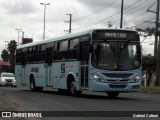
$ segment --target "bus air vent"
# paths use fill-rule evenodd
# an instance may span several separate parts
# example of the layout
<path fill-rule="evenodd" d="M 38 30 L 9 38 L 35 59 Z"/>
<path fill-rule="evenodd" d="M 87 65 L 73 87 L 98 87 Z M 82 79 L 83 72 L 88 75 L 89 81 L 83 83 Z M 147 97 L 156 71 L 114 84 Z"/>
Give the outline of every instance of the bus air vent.
<path fill-rule="evenodd" d="M 121 88 L 126 88 L 126 85 L 122 85 L 110 84 L 110 86 L 109 84 L 110 88 L 118 88 L 116 89 Z"/>
<path fill-rule="evenodd" d="M 101 73 L 107 77 L 116 78 L 127 78 L 133 75 L 132 73 L 124 74 L 119 74 L 107 73 Z"/>

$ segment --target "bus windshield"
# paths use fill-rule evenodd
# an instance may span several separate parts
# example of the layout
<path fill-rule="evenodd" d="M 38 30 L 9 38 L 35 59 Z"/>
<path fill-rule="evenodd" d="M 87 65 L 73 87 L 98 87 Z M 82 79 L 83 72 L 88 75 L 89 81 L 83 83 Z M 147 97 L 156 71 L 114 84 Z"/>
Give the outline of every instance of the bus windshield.
<path fill-rule="evenodd" d="M 108 42 L 93 42 L 93 48 L 94 50 L 92 56 L 92 65 L 97 68 L 102 69 L 117 71 L 118 70 L 122 71 L 129 70 L 137 69 L 140 67 L 141 63 L 141 59 L 140 46 L 138 42 L 136 42 L 130 41 L 132 42 L 126 41 L 112 41 Z"/>

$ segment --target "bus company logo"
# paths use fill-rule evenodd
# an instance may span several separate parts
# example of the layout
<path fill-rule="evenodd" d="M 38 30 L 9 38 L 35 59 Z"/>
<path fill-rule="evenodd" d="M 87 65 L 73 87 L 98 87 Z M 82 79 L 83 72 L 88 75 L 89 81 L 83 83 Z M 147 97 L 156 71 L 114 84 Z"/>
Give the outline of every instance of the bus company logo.
<path fill-rule="evenodd" d="M 39 68 L 31 68 L 31 72 L 35 73 L 38 72 L 39 72 Z"/>
<path fill-rule="evenodd" d="M 117 83 L 119 83 L 122 82 L 118 79 L 114 81 Z"/>

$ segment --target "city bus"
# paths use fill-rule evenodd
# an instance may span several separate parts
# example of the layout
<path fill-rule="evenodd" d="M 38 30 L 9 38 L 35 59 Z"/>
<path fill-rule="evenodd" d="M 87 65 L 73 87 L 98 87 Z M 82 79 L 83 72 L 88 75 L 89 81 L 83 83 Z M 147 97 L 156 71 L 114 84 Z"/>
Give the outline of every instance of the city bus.
<path fill-rule="evenodd" d="M 0 74 L 3 72 L 11 72 L 11 64 L 8 62 L 0 61 Z"/>
<path fill-rule="evenodd" d="M 42 91 L 43 88 L 50 87 L 54 89 L 58 89 L 59 92 L 68 93 L 71 95 L 75 96 L 80 94 L 84 91 L 97 92 L 106 92 L 109 97 L 117 97 L 120 92 L 135 92 L 140 90 L 141 84 L 142 75 L 141 70 L 141 48 L 139 34 L 135 30 L 123 29 L 102 29 L 91 29 L 80 32 L 74 33 L 69 34 L 51 39 L 27 44 L 18 46 L 16 52 L 16 60 L 15 73 L 17 82 L 23 85 L 30 86 L 30 91 Z"/>

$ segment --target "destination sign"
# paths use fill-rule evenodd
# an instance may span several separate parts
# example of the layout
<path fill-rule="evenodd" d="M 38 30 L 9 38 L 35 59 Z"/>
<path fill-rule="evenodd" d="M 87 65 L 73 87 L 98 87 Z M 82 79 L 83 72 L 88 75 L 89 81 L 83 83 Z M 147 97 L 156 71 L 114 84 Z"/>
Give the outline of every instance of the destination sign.
<path fill-rule="evenodd" d="M 139 41 L 139 37 L 137 32 L 131 31 L 127 31 L 113 30 L 108 31 L 110 30 L 96 30 L 98 31 L 94 31 L 92 36 L 93 40 L 101 39 L 110 40 L 130 40 Z"/>
<path fill-rule="evenodd" d="M 108 37 L 123 38 L 126 38 L 127 36 L 127 34 L 125 33 L 111 33 L 105 32 L 105 36 Z"/>

